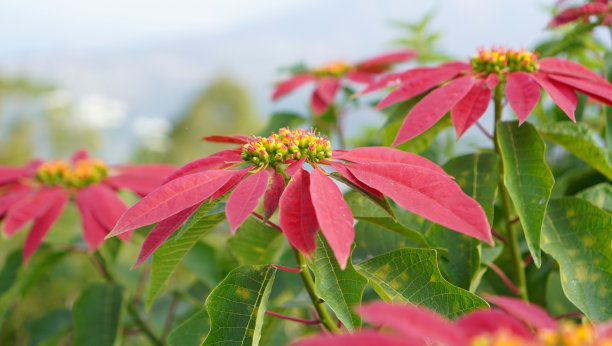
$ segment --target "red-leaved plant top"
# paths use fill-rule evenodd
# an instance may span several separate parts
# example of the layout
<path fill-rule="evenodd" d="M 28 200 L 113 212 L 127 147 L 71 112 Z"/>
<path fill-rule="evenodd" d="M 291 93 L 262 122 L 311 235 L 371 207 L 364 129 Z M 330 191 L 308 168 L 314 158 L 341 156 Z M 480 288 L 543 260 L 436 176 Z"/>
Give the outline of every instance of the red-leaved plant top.
<path fill-rule="evenodd" d="M 168 177 L 165 183 L 133 206 L 123 215 L 109 236 L 117 235 L 147 225 L 158 222 L 146 238 L 136 264 L 140 264 L 158 247 L 206 200 L 213 200 L 231 191 L 225 209 L 230 228 L 233 233 L 258 206 L 262 197 L 266 220 L 278 209 L 281 228 L 291 245 L 308 255 L 316 248 L 315 235 L 320 228 L 342 268 L 346 265 L 354 238 L 353 216 L 338 187 L 321 166 L 327 165 L 335 169 L 352 188 L 381 199 L 387 196 L 406 209 L 449 228 L 492 244 L 491 232 L 484 211 L 477 202 L 462 192 L 461 188 L 436 164 L 417 155 L 386 147 L 367 147 L 332 151 L 328 139 L 311 130 L 283 128 L 269 137 L 217 136 L 204 138 L 218 142 L 241 143 L 243 147 L 219 152 L 187 164 Z M 311 167 L 310 172 L 302 167 L 305 163 Z"/>
<path fill-rule="evenodd" d="M 611 5 L 609 0 L 592 0 L 581 6 L 567 8 L 558 13 L 549 23 L 548 26 L 552 28 L 560 26 L 575 21 L 580 20 L 588 24 L 594 16 L 595 19 L 594 23 L 604 25 L 612 25 L 612 12 Z"/>
<path fill-rule="evenodd" d="M 493 48 L 489 50 L 482 50 L 468 63 L 456 61 L 443 64 L 437 67 L 421 67 L 408 70 L 402 73 L 386 75 L 368 86 L 361 94 L 397 85 L 375 108 L 380 109 L 416 96 L 429 90 L 435 88 L 414 106 L 408 113 L 392 145 L 399 145 L 427 130 L 449 111 L 458 138 L 484 114 L 492 98 L 495 87 L 502 82 L 506 99 L 518 118 L 520 123 L 524 122 L 541 97 L 540 87 L 544 89 L 549 95 L 554 103 L 560 107 L 571 120 L 575 121 L 574 113 L 578 102 L 576 91 L 612 106 L 612 86 L 605 79 L 578 63 L 555 57 L 537 59 L 537 53 Z"/>
<path fill-rule="evenodd" d="M 467 314 L 455 321 L 448 321 L 443 316 L 419 306 L 377 302 L 364 305 L 357 309 L 364 320 L 373 325 L 386 327 L 382 330 L 363 330 L 358 332 L 338 335 L 324 335 L 313 337 L 294 343 L 293 346 L 318 346 L 322 345 L 345 346 L 363 346 L 370 345 L 389 346 L 436 345 L 469 346 L 603 346 L 612 344 L 612 323 L 599 325 L 583 324 L 578 325 L 568 321 L 559 322 L 552 318 L 544 309 L 516 298 L 496 296 L 487 296 L 488 300 L 498 306 L 500 310 L 478 310 Z"/>
<path fill-rule="evenodd" d="M 123 213 L 127 210 L 127 205 L 117 196 L 117 189 L 127 189 L 143 197 L 160 184 L 166 176 L 175 170 L 175 166 L 162 164 L 146 165 L 128 165 L 109 167 L 102 161 L 89 158 L 87 151 L 77 151 L 69 162 L 60 160 L 45 162 L 41 160 L 34 160 L 21 167 L 0 166 L 0 216 L 4 236 L 10 236 L 23 229 L 31 220 L 32 224 L 23 249 L 24 262 L 28 259 L 39 246 L 49 230 L 62 213 L 72 196 L 81 215 L 85 243 L 92 249 L 96 249 L 101 243 Z M 130 233 L 123 235 L 122 239 L 128 240 Z"/>
<path fill-rule="evenodd" d="M 404 50 L 388 53 L 371 58 L 356 64 L 340 61 L 334 62 L 318 68 L 299 71 L 288 79 L 277 84 L 272 97 L 274 101 L 304 84 L 310 81 L 314 81 L 316 85 L 311 98 L 311 106 L 312 110 L 315 115 L 320 115 L 326 112 L 330 105 L 333 104 L 336 94 L 344 80 L 358 83 L 367 84 L 372 83 L 376 75 L 389 70 L 393 64 L 408 61 L 416 56 L 416 52 L 412 50 Z"/>

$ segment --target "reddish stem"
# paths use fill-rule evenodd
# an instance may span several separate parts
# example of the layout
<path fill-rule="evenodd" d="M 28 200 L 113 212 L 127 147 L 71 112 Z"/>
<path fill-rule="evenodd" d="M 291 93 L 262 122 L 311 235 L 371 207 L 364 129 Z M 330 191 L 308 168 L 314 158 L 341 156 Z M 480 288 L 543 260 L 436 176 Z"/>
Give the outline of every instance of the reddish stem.
<path fill-rule="evenodd" d="M 525 259 L 524 262 L 524 266 L 526 266 L 531 262 L 532 258 L 531 253 L 529 253 Z"/>
<path fill-rule="evenodd" d="M 278 269 L 289 272 L 294 273 L 300 273 L 301 271 L 301 269 L 299 268 L 292 268 L 280 265 L 273 264 L 272 266 Z"/>
<path fill-rule="evenodd" d="M 288 320 L 305 324 L 315 325 L 320 324 L 320 320 L 308 320 L 289 316 L 267 310 L 265 313 L 269 315 Z"/>
<path fill-rule="evenodd" d="M 489 266 L 502 280 L 507 286 L 515 295 L 519 295 L 520 293 L 519 289 L 515 286 L 513 282 L 509 279 L 503 271 L 493 263 L 492 262 Z"/>
<path fill-rule="evenodd" d="M 488 132 L 479 122 L 476 122 L 476 126 L 482 131 L 485 136 L 492 140 L 494 139 L 493 135 Z"/>
<path fill-rule="evenodd" d="M 512 224 L 515 224 L 516 223 L 520 220 L 519 217 L 517 217 L 513 219 L 509 222 Z"/>
<path fill-rule="evenodd" d="M 554 317 L 555 320 L 558 320 L 567 317 L 574 317 L 583 318 L 584 316 L 584 315 L 576 311 L 572 312 L 567 313 Z"/>
<path fill-rule="evenodd" d="M 492 227 L 491 230 L 492 233 L 494 237 L 501 241 L 502 243 L 506 243 L 507 241 L 505 237 L 499 233 L 496 229 Z"/>
<path fill-rule="evenodd" d="M 264 221 L 271 226 L 282 232 L 282 230 L 280 226 L 273 222 L 269 220 L 265 220 L 264 218 L 264 217 L 256 212 L 252 212 L 252 215 L 258 218 L 263 221 Z"/>

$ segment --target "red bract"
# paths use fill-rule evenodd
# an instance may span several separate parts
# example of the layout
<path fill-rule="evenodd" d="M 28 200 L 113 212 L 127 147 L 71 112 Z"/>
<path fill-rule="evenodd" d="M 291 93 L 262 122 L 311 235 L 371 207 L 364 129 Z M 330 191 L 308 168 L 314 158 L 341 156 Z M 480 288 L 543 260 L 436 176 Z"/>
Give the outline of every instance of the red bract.
<path fill-rule="evenodd" d="M 380 109 L 418 95 L 435 88 L 414 106 L 408 113 L 392 145 L 397 145 L 414 137 L 427 130 L 449 111 L 458 138 L 481 117 L 489 106 L 495 88 L 501 83 L 504 87 L 505 97 L 520 123 L 524 122 L 540 98 L 540 88 L 544 89 L 555 103 L 562 109 L 571 120 L 575 121 L 574 113 L 578 100 L 576 90 L 606 104 L 612 105 L 612 86 L 605 79 L 581 65 L 571 61 L 553 57 L 538 60 L 536 53 L 501 49 L 493 49 L 489 51 L 482 51 L 471 59 L 471 63 L 451 62 L 436 67 L 416 68 L 401 73 L 385 76 L 368 86 L 361 94 L 396 85 L 398 86 L 379 102 L 376 108 Z"/>
<path fill-rule="evenodd" d="M 272 97 L 274 101 L 304 84 L 311 81 L 315 82 L 315 89 L 311 98 L 311 107 L 314 114 L 319 115 L 325 113 L 334 100 L 335 96 L 341 85 L 345 81 L 366 84 L 374 81 L 375 76 L 390 69 L 393 64 L 408 61 L 416 56 L 416 52 L 409 49 L 385 54 L 354 64 L 341 61 L 328 64 L 320 68 L 301 71 L 288 79 L 277 84 Z"/>
<path fill-rule="evenodd" d="M 595 16 L 598 24 L 604 25 L 608 25 L 612 24 L 612 13 L 609 1 L 607 0 L 593 0 L 581 6 L 568 8 L 563 10 L 559 13 L 549 22 L 548 26 L 552 28 L 560 26 L 574 21 L 581 20 L 588 23 L 591 17 Z"/>
<path fill-rule="evenodd" d="M 418 306 L 377 302 L 364 305 L 358 311 L 365 321 L 373 325 L 386 327 L 383 331 L 365 330 L 349 334 L 316 336 L 297 342 L 293 346 L 330 345 L 350 345 L 353 341 L 357 345 L 442 345 L 465 346 L 469 345 L 490 346 L 498 345 L 559 346 L 598 346 L 608 345 L 612 340 L 610 324 L 596 325 L 584 324 L 576 325 L 571 322 L 557 323 L 546 311 L 539 307 L 516 298 L 500 297 L 487 297 L 503 310 L 478 310 L 465 315 L 456 321 L 450 321 L 432 311 Z M 543 319 L 547 321 L 542 325 Z"/>
<path fill-rule="evenodd" d="M 278 208 L 281 229 L 294 247 L 308 255 L 316 248 L 315 235 L 320 228 L 342 268 L 346 267 L 354 237 L 353 216 L 338 187 L 323 169 L 322 165 L 330 165 L 362 192 L 383 198 L 387 196 L 403 207 L 447 227 L 492 244 L 490 228 L 483 210 L 477 202 L 463 193 L 457 184 L 439 166 L 417 155 L 386 147 L 370 147 L 332 152 L 330 141 L 314 132 L 301 129 L 292 131 L 285 128 L 267 138 L 254 137 L 239 150 L 223 151 L 185 165 L 170 176 L 166 183 L 155 190 L 129 209 L 121 218 L 109 236 L 117 235 L 152 223 L 159 222 L 146 239 L 137 262 L 141 263 L 203 202 L 214 199 L 231 190 L 225 209 L 232 232 L 255 210 L 263 196 L 265 220 Z M 310 166 L 310 171 L 303 169 L 304 162 Z M 228 142 L 235 142 L 233 136 Z"/>
<path fill-rule="evenodd" d="M 22 167 L 0 167 L 0 220 L 3 220 L 2 231 L 5 236 L 10 236 L 32 222 L 32 226 L 26 240 L 23 251 L 24 260 L 28 260 L 62 212 L 72 196 L 81 215 L 85 243 L 92 249 L 97 248 L 122 214 L 127 210 L 127 206 L 117 195 L 117 189 L 127 189 L 143 196 L 159 185 L 168 174 L 176 169 L 172 165 L 148 165 L 107 167 L 103 161 L 90 159 L 86 151 L 80 151 L 74 154 L 70 162 L 60 161 L 33 161 Z M 129 232 L 121 238 L 129 240 Z"/>

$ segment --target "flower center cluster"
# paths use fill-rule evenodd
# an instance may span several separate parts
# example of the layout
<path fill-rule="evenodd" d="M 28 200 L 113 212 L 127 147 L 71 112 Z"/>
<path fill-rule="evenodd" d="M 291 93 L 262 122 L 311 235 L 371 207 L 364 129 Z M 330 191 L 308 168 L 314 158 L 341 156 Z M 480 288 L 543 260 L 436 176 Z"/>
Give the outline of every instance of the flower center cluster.
<path fill-rule="evenodd" d="M 524 50 L 506 50 L 502 48 L 498 49 L 494 48 L 490 50 L 482 50 L 471 59 L 471 64 L 474 70 L 478 72 L 494 73 L 525 72 L 532 72 L 538 70 L 538 63 L 537 59 L 538 55 L 536 52 L 528 52 Z"/>
<path fill-rule="evenodd" d="M 562 323 L 560 330 L 542 330 L 538 331 L 533 339 L 527 340 L 520 337 L 504 331 L 499 332 L 493 335 L 480 335 L 472 338 L 470 344 L 474 346 L 489 346 L 500 345 L 517 346 L 521 345 L 538 346 L 586 346 L 605 345 L 612 344 L 612 338 L 598 338 L 592 325 L 588 324 L 577 325 L 573 323 Z"/>
<path fill-rule="evenodd" d="M 72 165 L 66 162 L 61 160 L 43 163 L 38 169 L 36 176 L 39 181 L 47 185 L 61 185 L 67 187 L 84 187 L 99 182 L 108 176 L 108 170 L 106 164 L 99 160 L 84 159 L 78 161 Z"/>
<path fill-rule="evenodd" d="M 279 164 L 283 164 L 289 161 L 298 160 L 304 157 L 310 162 L 316 163 L 331 157 L 331 145 L 326 136 L 322 136 L 313 130 L 295 129 L 283 128 L 279 130 L 278 134 L 274 133 L 268 137 L 257 137 L 249 143 L 244 145 L 242 155 L 243 160 L 263 167 L 274 167 Z"/>
<path fill-rule="evenodd" d="M 324 77 L 340 77 L 347 73 L 348 71 L 352 69 L 352 65 L 344 61 L 336 61 L 323 66 L 317 69 L 313 70 L 313 74 L 317 76 Z"/>

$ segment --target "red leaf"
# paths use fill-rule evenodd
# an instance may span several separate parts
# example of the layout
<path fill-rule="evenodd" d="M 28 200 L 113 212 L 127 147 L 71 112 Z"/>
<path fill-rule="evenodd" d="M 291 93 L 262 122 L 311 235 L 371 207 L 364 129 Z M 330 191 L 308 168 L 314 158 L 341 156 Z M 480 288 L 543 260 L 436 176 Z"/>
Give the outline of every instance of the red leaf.
<path fill-rule="evenodd" d="M 348 169 L 346 164 L 338 162 L 330 161 L 330 165 L 339 173 L 345 178 L 363 190 L 366 191 L 379 198 L 383 198 L 383 194 L 379 191 L 365 184 L 356 178 Z"/>
<path fill-rule="evenodd" d="M 582 65 L 569 60 L 553 57 L 549 57 L 538 60 L 539 67 L 539 71 L 549 74 L 561 75 L 598 82 L 607 83 L 604 78 Z"/>
<path fill-rule="evenodd" d="M 456 76 L 462 68 L 453 65 L 441 65 L 443 66 L 431 68 L 429 67 L 424 67 L 412 69 L 405 72 L 401 75 L 402 82 L 400 86 L 382 99 L 375 109 L 378 110 L 399 102 L 409 99 L 422 93 Z"/>
<path fill-rule="evenodd" d="M 569 8 L 564 10 L 558 14 L 549 22 L 548 26 L 552 28 L 571 22 L 580 18 L 584 16 L 588 16 L 592 14 L 599 14 L 604 13 L 609 11 L 608 0 L 604 1 L 586 4 L 578 7 Z"/>
<path fill-rule="evenodd" d="M 608 105 L 612 106 L 612 85 L 606 82 L 597 82 L 588 80 L 562 76 L 558 75 L 547 75 L 552 79 L 558 82 L 562 83 L 578 90 L 589 96 L 590 96 Z"/>
<path fill-rule="evenodd" d="M 161 185 L 165 178 L 175 171 L 176 167 L 172 165 L 156 164 L 152 164 L 150 165 L 126 166 L 117 167 L 120 173 L 104 180 L 104 183 L 111 186 L 116 189 L 120 189 L 125 188 L 141 196 L 145 196 L 150 192 Z"/>
<path fill-rule="evenodd" d="M 24 198 L 32 192 L 31 187 L 22 184 L 18 184 L 4 190 L 3 194 L 0 198 L 0 220 L 8 210 L 19 201 Z"/>
<path fill-rule="evenodd" d="M 465 97 L 458 102 L 451 110 L 451 119 L 456 131 L 457 139 L 459 139 L 465 131 L 469 128 L 484 114 L 490 103 L 492 92 L 485 84 L 484 79 L 478 79 L 475 83 L 471 90 L 467 93 Z"/>
<path fill-rule="evenodd" d="M 114 228 L 107 237 L 115 236 L 124 232 L 157 222 L 165 219 L 187 208 L 201 203 L 209 197 L 226 183 L 232 175 L 231 172 L 220 170 L 210 170 L 208 171 L 191 174 L 171 181 L 154 190 L 126 211 L 116 224 Z"/>
<path fill-rule="evenodd" d="M 499 83 L 499 78 L 496 73 L 491 73 L 487 76 L 486 80 L 486 84 L 488 88 L 492 89 L 496 87 Z"/>
<path fill-rule="evenodd" d="M 221 169 L 226 168 L 232 165 L 232 162 L 238 162 L 242 161 L 241 155 L 242 151 L 241 149 L 233 149 L 229 150 L 224 150 L 203 158 L 192 161 L 181 167 L 166 177 L 162 184 L 166 183 L 177 178 L 190 174 L 212 169 Z"/>
<path fill-rule="evenodd" d="M 538 306 L 524 301 L 518 298 L 514 298 L 498 296 L 494 296 L 486 295 L 485 299 L 493 303 L 506 312 L 518 319 L 530 324 L 536 329 L 557 329 L 557 323 L 545 310 Z"/>
<path fill-rule="evenodd" d="M 76 196 L 75 201 L 76 205 L 79 210 L 81 217 L 81 222 L 83 229 L 83 236 L 90 249 L 96 249 L 103 242 L 105 237 L 108 233 L 108 229 L 105 229 L 99 221 L 95 218 L 94 213 L 96 206 L 96 202 L 92 195 L 85 190 L 81 190 Z"/>
<path fill-rule="evenodd" d="M 268 220 L 274 213 L 278 207 L 279 201 L 285 187 L 285 183 L 284 178 L 281 174 L 275 171 L 272 177 L 272 180 L 270 185 L 264 196 L 264 202 L 263 200 L 264 210 L 264 220 Z"/>
<path fill-rule="evenodd" d="M 374 345 L 383 346 L 424 346 L 422 339 L 410 340 L 412 339 L 382 333 L 376 331 L 364 330 L 359 332 L 347 334 L 338 334 L 334 335 L 328 334 L 319 335 L 293 343 L 292 346 L 320 346 L 324 345 L 343 346 L 370 346 Z"/>
<path fill-rule="evenodd" d="M 287 167 L 285 171 L 287 175 L 292 176 L 301 169 L 306 159 L 306 155 L 299 160 L 292 163 Z"/>
<path fill-rule="evenodd" d="M 89 152 L 85 149 L 79 149 L 72 155 L 71 159 L 70 159 L 73 164 L 77 162 L 78 161 L 87 159 L 90 157 Z"/>
<path fill-rule="evenodd" d="M 46 210 L 44 214 L 36 218 L 32 227 L 25 241 L 23 253 L 24 262 L 27 262 L 35 250 L 39 247 L 41 242 L 52 226 L 62 213 L 69 199 L 69 195 L 60 190 L 61 193 L 56 195 L 49 208 Z"/>
<path fill-rule="evenodd" d="M 19 167 L 5 166 L 0 166 L 0 186 L 9 184 L 17 182 L 17 180 L 25 176 L 24 169 Z"/>
<path fill-rule="evenodd" d="M 300 74 L 293 76 L 287 80 L 282 82 L 277 85 L 275 89 L 272 98 L 274 101 L 283 96 L 309 81 L 313 79 L 312 75 L 306 74 Z"/>
<path fill-rule="evenodd" d="M 133 267 L 136 267 L 143 263 L 158 247 L 162 245 L 165 240 L 167 239 L 199 208 L 199 204 L 183 210 L 172 216 L 159 222 L 148 234 L 144 241 L 136 262 Z"/>
<path fill-rule="evenodd" d="M 574 113 L 578 102 L 578 98 L 574 90 L 570 87 L 564 84 L 559 83 L 549 78 L 544 73 L 536 73 L 534 76 L 536 80 L 540 85 L 548 94 L 556 105 L 560 107 L 571 120 L 575 122 L 575 115 Z"/>
<path fill-rule="evenodd" d="M 310 176 L 308 172 L 300 168 L 300 170 L 293 176 L 282 195 L 280 199 L 279 208 L 279 218 L 281 229 L 291 244 L 303 253 L 307 255 L 316 249 L 315 235 L 319 227 L 315 214 L 314 207 L 311 200 L 310 189 Z"/>
<path fill-rule="evenodd" d="M 353 216 L 338 186 L 324 173 L 314 168 L 310 175 L 310 192 L 317 220 L 322 232 L 333 251 L 334 255 L 338 261 L 341 269 L 345 269 L 351 251 L 351 247 L 354 241 L 355 231 L 353 227 Z"/>
<path fill-rule="evenodd" d="M 540 90 L 540 86 L 532 75 L 524 72 L 514 72 L 508 74 L 505 89 L 506 98 L 519 119 L 519 125 L 524 122 L 539 100 L 541 94 Z"/>
<path fill-rule="evenodd" d="M 87 187 L 79 191 L 78 197 L 83 205 L 82 207 L 88 209 L 104 232 L 99 243 L 91 242 L 90 247 L 95 248 L 101 243 L 106 235 L 115 225 L 119 219 L 125 212 L 128 209 L 124 201 L 120 199 L 115 191 L 104 185 L 99 184 Z M 119 235 L 122 240 L 129 240 L 131 236 L 131 232 L 127 232 Z"/>
<path fill-rule="evenodd" d="M 46 188 L 33 192 L 27 197 L 22 198 L 9 209 L 3 224 L 3 232 L 7 237 L 12 235 L 24 226 L 31 220 L 36 219 L 47 211 L 59 196 L 66 193 L 59 187 L 53 187 L 51 188 Z"/>
<path fill-rule="evenodd" d="M 405 163 L 430 169 L 435 171 L 438 173 L 446 175 L 446 173 L 441 167 L 427 159 L 416 154 L 403 151 L 398 149 L 387 147 L 375 147 L 360 147 L 341 153 L 335 154 L 334 158 L 358 163 L 377 162 L 388 162 Z"/>
<path fill-rule="evenodd" d="M 410 211 L 449 228 L 476 238 L 493 245 L 490 228 L 485 214 L 482 208 L 475 200 L 463 193 L 460 187 L 446 175 L 438 174 L 429 169 L 400 163 L 366 163 L 360 164 L 347 165 L 348 169 L 363 183 L 380 191 L 404 208 Z"/>
<path fill-rule="evenodd" d="M 256 208 L 268 185 L 270 174 L 265 170 L 263 169 L 258 172 L 253 174 L 241 182 L 230 195 L 227 202 L 225 211 L 232 235 L 236 230 Z"/>
<path fill-rule="evenodd" d="M 469 345 L 468 340 L 459 329 L 456 328 L 441 316 L 434 312 L 418 306 L 412 305 L 405 305 L 377 302 L 364 305 L 357 309 L 360 315 L 371 324 L 387 326 L 409 338 L 427 340 L 430 342 L 438 342 L 448 345 Z"/>
<path fill-rule="evenodd" d="M 220 143 L 246 144 L 250 142 L 251 138 L 247 136 L 241 135 L 233 135 L 229 136 L 221 135 L 214 135 L 212 136 L 206 136 L 202 138 L 204 141 Z"/>
<path fill-rule="evenodd" d="M 350 72 L 346 74 L 345 78 L 353 82 L 357 83 L 368 84 L 372 83 L 376 80 L 375 79 L 374 75 L 366 73 L 360 72 Z"/>
<path fill-rule="evenodd" d="M 401 75 L 397 73 L 391 73 L 382 76 L 378 79 L 370 83 L 365 89 L 359 92 L 354 96 L 361 96 L 371 92 L 379 90 L 396 85 L 401 83 Z"/>
<path fill-rule="evenodd" d="M 385 71 L 389 69 L 392 64 L 403 62 L 413 59 L 417 54 L 417 52 L 413 50 L 406 50 L 408 49 L 394 52 L 391 52 L 373 57 L 362 62 L 357 65 L 357 70 L 361 72 L 376 73 L 380 73 Z"/>
<path fill-rule="evenodd" d="M 513 334 L 530 340 L 533 337 L 533 333 L 523 324 L 519 321 L 504 313 L 496 310 L 477 310 L 464 316 L 454 323 L 469 339 L 479 335 L 487 333 L 492 335 L 499 331 L 504 330 L 509 331 Z"/>
<path fill-rule="evenodd" d="M 251 167 L 247 167 L 240 170 L 233 171 L 229 171 L 232 175 L 230 179 L 218 190 L 211 195 L 210 200 L 211 202 L 216 199 L 222 196 L 231 190 L 249 174 Z"/>
<path fill-rule="evenodd" d="M 312 95 L 311 101 L 311 105 L 314 115 L 320 115 L 324 113 L 334 101 L 335 96 L 340 86 L 340 81 L 338 78 L 330 77 L 325 77 L 317 81 L 317 85 L 315 90 Z"/>
<path fill-rule="evenodd" d="M 399 130 L 397 135 L 393 143 L 393 146 L 400 144 L 420 134 L 428 129 L 432 126 L 448 111 L 453 107 L 467 94 L 474 84 L 474 76 L 467 75 L 451 81 L 447 84 L 434 90 L 426 96 L 410 110 Z"/>

